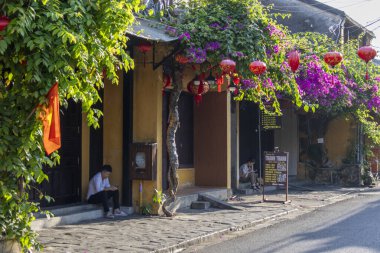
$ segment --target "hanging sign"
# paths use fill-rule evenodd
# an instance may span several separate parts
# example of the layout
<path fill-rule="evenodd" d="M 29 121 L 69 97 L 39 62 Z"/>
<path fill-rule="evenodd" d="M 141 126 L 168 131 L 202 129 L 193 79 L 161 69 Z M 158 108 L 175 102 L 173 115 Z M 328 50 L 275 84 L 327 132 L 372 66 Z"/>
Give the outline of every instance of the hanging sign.
<path fill-rule="evenodd" d="M 281 127 L 281 116 L 277 116 L 268 114 L 263 111 L 261 111 L 261 125 L 262 129 L 267 130 L 276 129 L 280 129 Z"/>

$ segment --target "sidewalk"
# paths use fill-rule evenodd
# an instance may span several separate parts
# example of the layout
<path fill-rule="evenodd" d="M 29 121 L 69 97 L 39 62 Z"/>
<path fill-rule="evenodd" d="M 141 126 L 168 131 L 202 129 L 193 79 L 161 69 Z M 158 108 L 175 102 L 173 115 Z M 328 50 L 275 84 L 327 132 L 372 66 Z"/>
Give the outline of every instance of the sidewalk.
<path fill-rule="evenodd" d="M 223 210 L 219 209 L 197 210 L 183 210 L 176 216 L 172 218 L 154 216 L 150 217 L 134 215 L 121 219 L 110 220 L 102 219 L 74 225 L 67 225 L 39 231 L 40 235 L 40 240 L 45 246 L 45 252 L 83 253 L 114 252 L 177 252 L 189 246 L 202 242 L 224 234 L 250 227 L 274 218 L 287 215 L 292 212 L 304 213 L 313 211 L 317 208 L 351 198 L 364 189 L 362 188 L 342 188 L 328 185 L 322 186 L 311 185 L 304 187 L 290 187 L 288 199 L 292 200 L 290 204 L 275 203 L 270 202 L 256 203 L 262 199 L 262 194 L 243 196 L 239 199 L 228 201 L 242 210 Z M 276 191 L 265 195 L 270 200 L 285 200 L 284 191 Z"/>

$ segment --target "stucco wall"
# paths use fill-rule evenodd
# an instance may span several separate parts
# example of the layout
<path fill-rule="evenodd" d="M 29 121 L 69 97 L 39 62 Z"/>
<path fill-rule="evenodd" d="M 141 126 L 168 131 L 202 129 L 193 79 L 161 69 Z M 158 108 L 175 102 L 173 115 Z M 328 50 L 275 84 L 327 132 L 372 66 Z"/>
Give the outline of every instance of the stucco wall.
<path fill-rule="evenodd" d="M 178 170 L 179 181 L 179 185 L 178 188 L 181 189 L 194 186 L 195 184 L 195 169 L 193 168 L 182 168 Z"/>
<path fill-rule="evenodd" d="M 112 165 L 113 171 L 110 177 L 110 183 L 115 186 L 122 187 L 123 166 L 123 131 L 122 133 L 123 127 L 123 76 L 121 72 L 119 74 L 119 85 L 112 84 L 109 80 L 105 80 L 104 90 L 103 111 L 104 114 L 103 119 L 103 163 Z M 123 191 L 120 191 L 120 197 Z"/>
<path fill-rule="evenodd" d="M 288 172 L 290 176 L 297 175 L 297 167 L 299 154 L 298 141 L 298 116 L 294 113 L 293 109 L 283 109 L 282 123 L 282 128 L 275 131 L 274 140 L 275 146 L 280 148 L 281 151 L 289 152 L 289 157 Z"/>
<path fill-rule="evenodd" d="M 330 121 L 325 135 L 325 144 L 327 151 L 327 156 L 335 165 L 340 166 L 342 163 L 342 159 L 346 157 L 351 145 L 353 140 L 355 140 L 355 124 L 350 120 L 341 117 Z"/>
<path fill-rule="evenodd" d="M 148 52 L 146 55 L 146 66 L 143 65 L 143 56 L 139 51 L 135 49 L 135 61 L 136 65 L 133 80 L 134 85 L 133 92 L 133 142 L 157 142 L 158 147 L 163 147 L 162 146 L 162 89 L 163 85 L 162 76 L 162 67 L 160 67 L 154 71 L 152 68 L 152 52 Z M 145 204 L 152 203 L 152 199 L 155 189 L 162 190 L 162 149 L 158 148 L 157 153 L 157 181 L 143 181 L 142 203 L 140 203 L 140 197 L 139 188 L 140 180 L 134 180 L 132 186 L 132 203 L 135 208 L 135 211 L 139 211 L 138 207 Z M 160 49 L 156 53 L 159 60 L 164 54 L 164 49 Z"/>

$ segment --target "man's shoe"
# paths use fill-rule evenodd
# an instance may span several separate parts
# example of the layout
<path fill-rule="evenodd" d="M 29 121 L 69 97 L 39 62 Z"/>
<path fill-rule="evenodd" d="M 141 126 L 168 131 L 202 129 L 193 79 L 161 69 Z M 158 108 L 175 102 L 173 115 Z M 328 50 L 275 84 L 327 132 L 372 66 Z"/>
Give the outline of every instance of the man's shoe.
<path fill-rule="evenodd" d="M 119 209 L 118 209 L 114 211 L 114 215 L 117 216 L 127 216 L 127 214 Z"/>
<path fill-rule="evenodd" d="M 109 211 L 105 214 L 105 218 L 113 219 L 114 218 L 114 214 L 113 214 Z"/>

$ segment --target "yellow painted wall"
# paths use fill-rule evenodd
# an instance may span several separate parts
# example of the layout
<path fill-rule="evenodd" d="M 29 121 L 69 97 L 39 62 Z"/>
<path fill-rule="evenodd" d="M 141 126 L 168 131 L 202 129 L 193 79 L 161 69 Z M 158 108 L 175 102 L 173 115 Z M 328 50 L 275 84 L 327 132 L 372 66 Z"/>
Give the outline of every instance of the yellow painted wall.
<path fill-rule="evenodd" d="M 122 171 L 123 151 L 123 90 L 123 75 L 120 70 L 119 77 L 119 85 L 112 84 L 109 80 L 105 80 L 104 90 L 103 109 L 104 116 L 103 117 L 103 163 L 112 165 L 113 171 L 110 177 L 110 184 L 120 187 L 122 186 L 122 179 L 123 175 Z M 122 189 L 120 192 L 120 199 L 122 196 Z"/>
<path fill-rule="evenodd" d="M 327 151 L 327 156 L 335 165 L 340 166 L 342 163 L 342 159 L 345 158 L 349 149 L 352 144 L 351 141 L 355 136 L 355 125 L 351 121 L 341 117 L 342 118 L 337 118 L 333 120 L 329 123 L 327 131 L 325 137 L 325 143 Z"/>
<path fill-rule="evenodd" d="M 134 180 L 132 186 L 132 203 L 136 212 L 139 212 L 139 206 L 142 204 L 152 204 L 152 200 L 154 189 L 162 190 L 162 89 L 163 85 L 162 76 L 162 66 L 153 71 L 151 62 L 152 60 L 152 52 L 148 52 L 146 55 L 146 67 L 143 66 L 143 56 L 139 51 L 135 49 L 135 61 L 136 65 L 134 73 L 133 104 L 133 142 L 157 142 L 158 147 L 157 152 L 157 181 L 143 181 L 142 203 L 140 203 L 139 180 Z M 157 48 L 156 55 L 159 60 L 164 54 L 164 49 Z"/>
<path fill-rule="evenodd" d="M 195 169 L 193 168 L 180 168 L 179 170 L 178 168 L 179 184 L 178 188 L 181 189 L 193 186 L 195 185 Z"/>
<path fill-rule="evenodd" d="M 90 156 L 89 152 L 90 136 L 90 129 L 87 125 L 86 117 L 83 113 L 82 116 L 82 137 L 81 158 L 81 168 L 82 172 L 81 179 L 82 199 L 82 201 L 86 201 L 89 179 L 89 160 Z"/>

